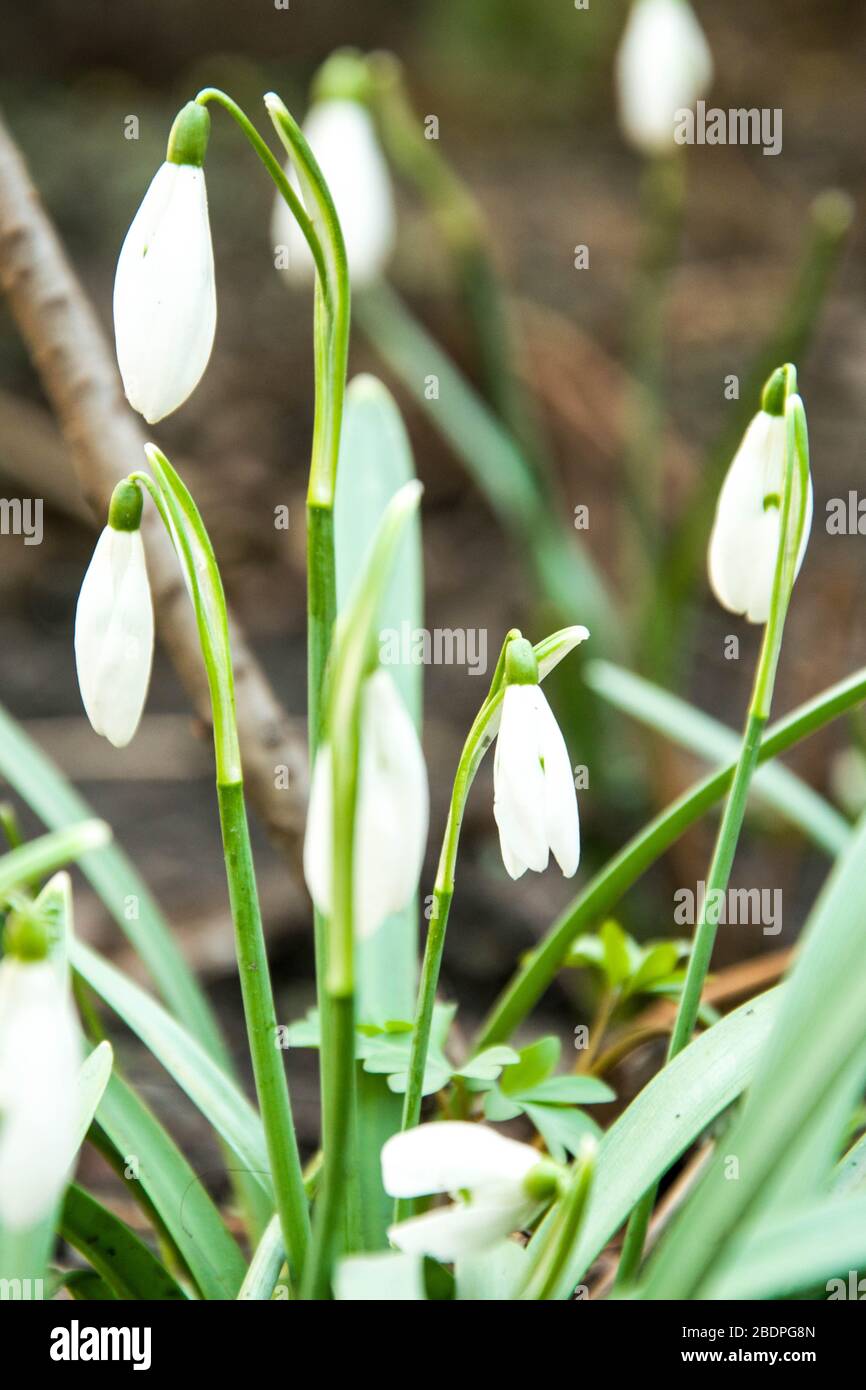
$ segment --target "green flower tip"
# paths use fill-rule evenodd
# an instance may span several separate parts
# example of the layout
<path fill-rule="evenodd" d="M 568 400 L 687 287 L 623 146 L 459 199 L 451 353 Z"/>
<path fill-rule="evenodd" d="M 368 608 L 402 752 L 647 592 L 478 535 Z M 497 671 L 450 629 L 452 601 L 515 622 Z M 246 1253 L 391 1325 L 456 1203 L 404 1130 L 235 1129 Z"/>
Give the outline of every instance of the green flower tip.
<path fill-rule="evenodd" d="M 210 115 L 205 105 L 190 100 L 181 110 L 176 117 L 169 136 L 166 157 L 167 162 L 182 165 L 203 166 L 210 132 Z"/>
<path fill-rule="evenodd" d="M 531 685 L 538 684 L 539 676 L 538 663 L 531 643 L 523 637 L 517 637 L 508 643 L 505 661 L 505 676 L 506 684 L 519 685 Z"/>
<path fill-rule="evenodd" d="M 531 1199 L 540 1202 L 547 1202 L 559 1196 L 563 1188 L 564 1170 L 557 1164 L 549 1160 L 542 1160 L 535 1167 L 531 1168 L 524 1179 L 524 1187 L 527 1194 Z"/>
<path fill-rule="evenodd" d="M 127 479 L 119 483 L 114 489 L 109 507 L 108 524 L 116 531 L 136 531 L 140 528 L 143 506 L 143 498 L 138 484 Z"/>
<path fill-rule="evenodd" d="M 762 410 L 770 415 L 779 416 L 783 415 L 785 411 L 785 405 L 788 394 L 796 389 L 797 375 L 796 368 L 789 363 L 776 369 L 768 379 L 763 389 L 761 401 Z"/>
<path fill-rule="evenodd" d="M 4 954 L 22 961 L 31 962 L 43 960 L 48 956 L 50 942 L 48 932 L 44 923 L 36 914 L 25 911 L 14 911 L 7 917 L 4 933 Z"/>
<path fill-rule="evenodd" d="M 346 100 L 366 104 L 371 98 L 373 82 L 367 59 L 358 49 L 343 48 L 334 52 L 320 68 L 312 83 L 311 96 L 314 103 L 329 100 Z"/>

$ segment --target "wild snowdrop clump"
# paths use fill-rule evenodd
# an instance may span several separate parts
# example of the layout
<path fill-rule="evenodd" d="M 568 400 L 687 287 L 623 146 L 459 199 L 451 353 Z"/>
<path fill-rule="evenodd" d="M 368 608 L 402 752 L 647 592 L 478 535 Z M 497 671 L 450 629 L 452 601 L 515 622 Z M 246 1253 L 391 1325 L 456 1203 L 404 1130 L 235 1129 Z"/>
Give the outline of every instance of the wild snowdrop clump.
<path fill-rule="evenodd" d="M 100 822 L 65 825 L 27 844 L 4 812 L 10 852 L 0 859 L 4 954 L 0 963 L 0 1278 L 51 1277 L 81 1296 L 149 1300 L 571 1300 L 578 1289 L 637 1300 L 805 1294 L 853 1253 L 863 1198 L 849 1195 L 862 1154 L 856 1098 L 866 1076 L 862 997 L 866 940 L 852 908 L 864 894 L 864 835 L 791 774 L 768 766 L 756 788 L 836 859 L 785 983 L 720 1017 L 704 990 L 756 769 L 866 698 L 862 671 L 769 726 L 787 616 L 809 542 L 814 500 L 805 409 L 792 363 L 773 371 L 718 476 L 715 521 L 690 537 L 724 610 L 763 629 L 741 737 L 701 717 L 680 697 L 609 661 L 614 619 L 588 561 L 561 584 L 572 550 L 533 539 L 550 499 L 509 431 L 440 354 L 437 364 L 450 387 L 448 425 L 464 451 L 499 449 L 503 471 L 480 470 L 545 588 L 551 631 L 534 642 L 515 626 L 506 633 L 454 768 L 425 763 L 418 667 L 383 665 L 381 633 L 421 624 L 421 490 L 396 402 L 369 376 L 346 384 L 351 282 L 389 302 L 381 281 L 397 234 L 383 131 L 382 58 L 342 54 L 327 63 L 303 127 L 273 92 L 263 98 L 281 156 L 228 94 L 206 87 L 176 117 L 167 152 L 122 245 L 114 289 L 118 364 L 129 403 L 152 423 L 181 407 L 205 373 L 215 334 L 216 292 L 203 169 L 212 107 L 230 116 L 276 189 L 273 242 L 288 246 L 291 289 L 313 279 L 314 419 L 306 509 L 310 786 L 303 852 L 317 1006 L 296 1023 L 283 1022 L 268 959 L 247 817 L 229 621 L 217 556 L 195 498 L 156 442 L 123 467 L 78 600 L 73 647 L 83 705 L 94 730 L 119 748 L 133 740 L 146 703 L 155 625 L 141 525 L 145 504 L 170 541 L 193 614 L 210 701 L 217 805 L 255 1104 L 244 1095 L 216 1018 L 153 901 Z M 531 869 L 564 904 L 547 931 L 522 944 L 499 994 L 478 1026 L 441 985 L 453 902 L 460 906 L 461 831 L 471 801 L 487 831 L 475 868 L 518 902 Z M 667 153 L 673 107 L 694 100 L 712 76 L 708 49 L 686 0 L 635 0 L 617 62 L 623 124 L 653 157 Z M 629 837 L 609 858 L 596 823 L 614 741 L 603 697 L 707 756 L 717 770 L 633 829 L 647 795 L 628 803 Z M 692 939 L 636 940 L 611 914 L 631 912 L 626 893 L 686 829 L 717 804 L 722 808 Z M 233 1196 L 229 1218 L 101 1039 L 103 1008 L 119 1017 L 170 1074 L 219 1139 Z M 67 864 L 78 860 L 145 965 L 157 997 L 75 935 Z M 576 971 L 591 971 L 598 1002 L 591 1029 L 576 1028 L 571 1066 L 560 1066 L 562 1039 L 533 1029 L 535 1004 Z M 286 1045 L 319 1051 L 320 1143 L 302 1155 L 284 1061 Z M 149 1239 L 69 1175 L 85 1136 L 121 1174 Z M 13 774 L 44 818 L 76 804 L 61 779 L 12 728 Z M 667 1060 L 637 1095 L 617 1094 L 619 1063 L 663 1034 Z M 589 633 L 571 581 L 578 572 L 586 602 L 608 618 Z M 680 1158 L 674 1216 L 657 1195 Z M 443 826 L 431 814 L 430 783 L 445 790 Z M 75 1269 L 52 1239 L 58 1230 L 88 1268 Z M 393 360 L 418 349 L 411 323 Z M 607 1134 L 595 1115 L 619 1102 Z M 724 1166 L 730 1154 L 743 1160 L 735 1183 Z M 437 187 L 461 201 L 439 165 Z"/>

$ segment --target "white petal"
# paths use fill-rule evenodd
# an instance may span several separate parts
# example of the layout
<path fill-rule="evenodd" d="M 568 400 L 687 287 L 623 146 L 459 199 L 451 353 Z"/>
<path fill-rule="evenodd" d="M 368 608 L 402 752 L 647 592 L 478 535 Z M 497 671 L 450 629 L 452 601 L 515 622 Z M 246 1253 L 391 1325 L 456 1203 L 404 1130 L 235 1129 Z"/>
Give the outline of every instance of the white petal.
<path fill-rule="evenodd" d="M 572 877 L 577 870 L 580 854 L 579 819 L 574 777 L 565 740 L 543 692 L 539 689 L 538 713 L 544 770 L 545 792 L 545 828 L 550 847 L 565 877 Z"/>
<path fill-rule="evenodd" d="M 141 532 L 117 531 L 109 526 L 103 530 L 83 582 L 76 613 L 75 636 L 76 667 L 84 705 L 94 730 L 120 748 L 129 743 L 137 728 L 147 694 L 153 654 L 153 610 Z"/>
<path fill-rule="evenodd" d="M 429 819 L 429 794 L 426 767 L 414 725 L 390 675 L 380 668 L 363 685 L 361 714 L 361 743 L 355 852 L 355 930 L 362 939 L 371 935 L 390 914 L 403 908 L 415 894 L 423 863 Z"/>
<path fill-rule="evenodd" d="M 505 1206 L 458 1202 L 423 1214 L 391 1226 L 387 1232 L 391 1243 L 405 1253 L 428 1255 L 445 1263 L 450 1263 L 464 1256 L 488 1249 L 521 1227 L 532 1215 L 534 1203 L 525 1201 Z"/>
<path fill-rule="evenodd" d="M 475 1192 L 487 1186 L 507 1184 L 522 1195 L 522 1183 L 526 1175 L 540 1160 L 536 1150 L 483 1126 L 465 1122 L 447 1121 L 421 1125 L 393 1136 L 383 1146 L 381 1155 L 383 1184 L 388 1195 L 405 1198 L 468 1189 Z"/>
<path fill-rule="evenodd" d="M 81 1053 L 79 1030 L 65 983 L 52 961 L 28 963 L 6 958 L 0 965 L 0 1223 L 15 1230 L 33 1226 L 49 1212 L 64 1188 L 76 1138 L 76 1082 Z"/>
<path fill-rule="evenodd" d="M 333 825 L 333 787 L 331 749 L 327 744 L 322 744 L 317 752 L 311 784 L 305 833 L 303 860 L 305 880 L 314 903 L 322 914 L 329 914 L 332 905 Z"/>
<path fill-rule="evenodd" d="M 130 227 L 120 253 L 114 287 L 114 314 L 117 356 L 126 395 L 133 406 L 152 424 L 173 411 L 189 397 L 206 369 L 214 340 L 216 321 L 216 299 L 213 256 L 204 173 L 199 167 L 166 163 L 158 171 Z"/>
<path fill-rule="evenodd" d="M 390 177 L 369 112 L 357 102 L 345 100 L 326 100 L 313 106 L 302 128 L 330 189 L 344 235 L 351 278 L 356 287 L 379 278 L 394 248 L 396 219 Z M 288 247 L 288 277 L 299 282 L 313 277 L 313 261 L 305 240 L 282 198 L 277 199 L 273 223 L 274 244 Z M 290 165 L 287 170 L 297 192 L 300 187 Z"/>
<path fill-rule="evenodd" d="M 650 154 L 661 153 L 673 148 L 676 112 L 691 106 L 710 86 L 713 70 L 712 57 L 704 34 L 689 4 L 681 0 L 635 0 L 617 55 L 616 72 L 621 123 L 627 136 L 641 149 Z"/>
<path fill-rule="evenodd" d="M 506 870 L 516 879 L 527 867 L 539 872 L 546 868 L 549 856 L 545 822 L 545 790 L 538 714 L 540 690 L 536 685 L 509 685 L 505 691 L 494 762 L 494 815 L 499 829 L 501 849 Z"/>

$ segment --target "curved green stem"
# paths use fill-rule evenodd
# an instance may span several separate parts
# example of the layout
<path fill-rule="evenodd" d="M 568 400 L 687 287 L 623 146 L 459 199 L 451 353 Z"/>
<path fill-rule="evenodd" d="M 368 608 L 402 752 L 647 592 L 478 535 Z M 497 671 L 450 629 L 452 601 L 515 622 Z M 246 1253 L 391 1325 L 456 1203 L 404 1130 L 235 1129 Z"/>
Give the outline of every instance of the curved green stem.
<path fill-rule="evenodd" d="M 314 259 L 319 276 L 325 281 L 325 269 L 323 249 L 309 216 L 280 164 L 242 108 L 224 92 L 216 88 L 203 88 L 194 99 L 202 106 L 212 102 L 219 104 L 231 115 L 243 132 L 289 207 L 307 242 Z"/>

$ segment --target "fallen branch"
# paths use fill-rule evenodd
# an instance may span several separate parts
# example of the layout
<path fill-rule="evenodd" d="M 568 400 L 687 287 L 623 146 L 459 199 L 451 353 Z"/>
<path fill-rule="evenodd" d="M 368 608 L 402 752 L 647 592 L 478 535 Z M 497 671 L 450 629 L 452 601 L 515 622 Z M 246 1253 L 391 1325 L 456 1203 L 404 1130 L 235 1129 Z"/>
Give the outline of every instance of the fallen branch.
<path fill-rule="evenodd" d="M 13 139 L 0 120 L 0 283 L 60 425 L 80 487 L 97 519 L 103 520 L 113 487 L 120 478 L 142 465 L 145 434 L 121 394 L 119 375 L 103 331 L 48 218 Z M 250 795 L 271 836 L 288 850 L 298 846 L 308 789 L 304 740 L 280 705 L 235 622 L 230 620 L 235 669 L 238 723 L 246 780 Z M 194 617 L 170 543 L 155 516 L 146 510 L 144 531 L 160 636 L 201 719 L 209 724 L 209 699 Z M 288 767 L 288 789 L 275 786 L 275 768 Z"/>

